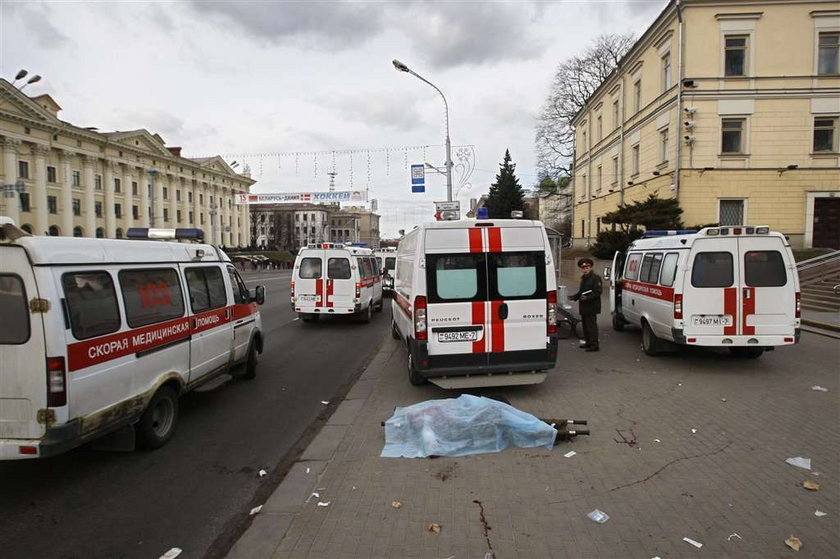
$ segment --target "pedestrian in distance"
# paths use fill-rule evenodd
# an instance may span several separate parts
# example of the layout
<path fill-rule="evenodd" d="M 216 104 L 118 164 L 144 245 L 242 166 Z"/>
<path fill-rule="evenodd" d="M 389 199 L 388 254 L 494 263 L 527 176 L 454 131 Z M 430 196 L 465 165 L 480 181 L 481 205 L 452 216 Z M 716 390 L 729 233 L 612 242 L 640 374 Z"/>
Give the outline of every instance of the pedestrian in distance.
<path fill-rule="evenodd" d="M 599 351 L 599 336 L 597 324 L 597 316 L 601 311 L 602 278 L 593 270 L 594 261 L 589 258 L 581 258 L 577 264 L 582 273 L 579 290 L 568 298 L 573 301 L 577 301 L 579 305 L 579 312 L 581 316 L 585 343 L 580 347 L 585 348 L 587 352 L 594 352 Z"/>

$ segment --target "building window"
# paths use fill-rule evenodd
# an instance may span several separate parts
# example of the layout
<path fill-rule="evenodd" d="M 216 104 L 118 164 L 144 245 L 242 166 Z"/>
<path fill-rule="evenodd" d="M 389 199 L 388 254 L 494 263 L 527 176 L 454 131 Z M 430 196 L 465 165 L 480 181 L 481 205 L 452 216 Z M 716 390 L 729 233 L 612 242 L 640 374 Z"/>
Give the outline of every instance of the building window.
<path fill-rule="evenodd" d="M 47 199 L 48 212 L 51 214 L 57 214 L 57 198 L 54 196 L 48 196 Z"/>
<path fill-rule="evenodd" d="M 132 181 L 131 186 L 132 191 L 132 195 L 137 196 L 138 194 L 138 184 L 136 181 Z"/>
<path fill-rule="evenodd" d="M 20 206 L 22 212 L 31 212 L 30 203 L 30 198 L 29 193 L 21 192 L 20 195 Z"/>
<path fill-rule="evenodd" d="M 618 156 L 612 157 L 612 170 L 611 185 L 616 185 L 618 181 L 618 171 L 619 173 L 618 164 Z"/>
<path fill-rule="evenodd" d="M 632 146 L 631 150 L 632 168 L 632 173 L 634 176 L 639 174 L 640 162 L 640 152 L 639 145 L 637 144 Z"/>
<path fill-rule="evenodd" d="M 205 221 L 203 212 L 201 213 L 200 214 L 200 224 L 203 225 Z"/>
<path fill-rule="evenodd" d="M 114 187 L 115 193 L 121 193 L 121 179 L 117 178 L 114 178 Z"/>
<path fill-rule="evenodd" d="M 167 200 L 168 198 L 168 188 L 166 187 L 162 187 L 162 195 L 164 200 Z"/>
<path fill-rule="evenodd" d="M 744 145 L 743 138 L 745 123 L 745 119 L 737 118 L 731 119 L 722 119 L 722 154 L 740 154 L 744 152 Z"/>
<path fill-rule="evenodd" d="M 96 190 L 102 190 L 102 179 L 101 175 L 95 175 L 94 180 L 95 191 Z"/>
<path fill-rule="evenodd" d="M 193 201 L 193 194 L 192 192 L 188 192 L 188 203 L 192 203 Z"/>
<path fill-rule="evenodd" d="M 818 71 L 818 75 L 835 75 L 840 73 L 840 64 L 838 64 L 838 52 L 840 52 L 840 33 L 837 32 L 819 33 Z"/>
<path fill-rule="evenodd" d="M 813 152 L 836 152 L 838 143 L 838 117 L 829 118 L 822 117 L 814 119 Z"/>
<path fill-rule="evenodd" d="M 133 205 L 132 208 L 132 216 L 135 220 L 139 219 L 139 208 L 137 205 Z"/>
<path fill-rule="evenodd" d="M 164 222 L 168 222 L 169 220 L 169 212 L 167 208 L 164 208 L 163 213 L 163 218 Z"/>
<path fill-rule="evenodd" d="M 57 175 L 56 168 L 53 166 L 47 166 L 46 171 L 47 169 L 47 182 L 52 183 L 56 183 L 57 181 Z"/>
<path fill-rule="evenodd" d="M 75 187 L 80 187 L 81 185 L 81 175 L 80 171 L 76 170 L 75 170 L 73 171 L 72 172 L 72 186 Z"/>
<path fill-rule="evenodd" d="M 102 202 L 95 202 L 95 213 L 96 217 L 101 218 L 102 216 Z"/>
<path fill-rule="evenodd" d="M 597 191 L 600 191 L 602 186 L 602 166 L 598 164 L 597 169 Z"/>
<path fill-rule="evenodd" d="M 740 199 L 736 200 L 719 200 L 719 222 L 721 226 L 725 226 L 740 225 L 744 224 L 744 199 Z"/>
<path fill-rule="evenodd" d="M 181 222 L 182 220 L 182 211 L 180 210 L 176 210 L 176 214 L 177 218 L 176 220 L 177 222 Z"/>
<path fill-rule="evenodd" d="M 73 237 L 82 237 L 83 235 L 83 231 L 81 227 L 78 226 L 73 228 Z"/>
<path fill-rule="evenodd" d="M 114 213 L 116 218 L 122 218 L 122 213 L 121 204 L 117 203 L 114 206 Z"/>
<path fill-rule="evenodd" d="M 50 226 L 48 232 L 50 237 L 51 236 L 59 236 L 59 230 L 57 226 L 53 225 L 54 226 Z"/>
<path fill-rule="evenodd" d="M 96 238 L 103 238 L 105 237 L 104 232 L 104 228 L 100 227 L 95 230 L 95 234 Z"/>
<path fill-rule="evenodd" d="M 668 162 L 669 136 L 669 130 L 666 128 L 660 131 L 660 149 L 659 158 L 660 164 Z"/>
<path fill-rule="evenodd" d="M 176 190 L 176 202 L 180 202 L 181 200 L 181 192 L 180 190 Z"/>
<path fill-rule="evenodd" d="M 191 224 L 195 223 L 193 221 L 194 215 L 192 211 L 190 211 L 189 213 L 188 211 L 189 219 L 189 223 Z"/>
<path fill-rule="evenodd" d="M 199 196 L 199 202 L 202 206 L 204 203 L 204 196 L 205 195 L 201 194 Z"/>
<path fill-rule="evenodd" d="M 24 179 L 30 179 L 29 172 L 29 162 L 20 160 L 18 163 L 18 169 L 19 167 L 18 174 L 19 178 Z"/>
<path fill-rule="evenodd" d="M 618 128 L 620 125 L 619 105 L 619 101 L 617 99 L 613 101 L 613 118 L 614 128 Z"/>
<path fill-rule="evenodd" d="M 81 203 L 80 199 L 76 198 L 75 197 L 72 201 L 72 207 L 73 215 L 76 216 L 80 216 L 81 214 Z"/>
<path fill-rule="evenodd" d="M 748 36 L 725 36 L 725 68 L 724 74 L 729 77 L 746 76 Z"/>
<path fill-rule="evenodd" d="M 582 134 L 582 142 L 584 151 L 588 150 L 587 133 L 585 129 Z"/>
<path fill-rule="evenodd" d="M 596 122 L 597 140 L 600 141 L 603 137 L 602 116 L 599 114 L 597 117 Z"/>
<path fill-rule="evenodd" d="M 589 194 L 588 187 L 587 175 L 583 173 L 582 178 L 582 183 L 584 199 L 586 199 L 587 198 Z"/>
<path fill-rule="evenodd" d="M 633 85 L 634 105 L 634 112 L 639 112 L 642 107 L 642 95 L 641 80 L 637 80 Z"/>
<path fill-rule="evenodd" d="M 671 87 L 672 81 L 671 57 L 669 52 L 662 57 L 662 61 L 661 65 L 662 69 L 662 90 L 665 91 Z"/>

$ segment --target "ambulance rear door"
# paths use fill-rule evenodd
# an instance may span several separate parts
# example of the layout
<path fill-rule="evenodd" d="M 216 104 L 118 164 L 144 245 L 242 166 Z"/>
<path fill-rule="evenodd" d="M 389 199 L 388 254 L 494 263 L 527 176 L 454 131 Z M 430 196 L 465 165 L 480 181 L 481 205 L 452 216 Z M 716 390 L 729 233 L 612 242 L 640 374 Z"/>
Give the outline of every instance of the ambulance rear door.
<path fill-rule="evenodd" d="M 360 261 L 347 250 L 325 250 L 326 272 L 327 272 L 324 287 L 325 291 L 323 299 L 326 307 L 331 308 L 353 309 L 355 305 L 356 282 L 361 282 L 363 272 Z M 354 267 L 358 273 L 353 273 Z"/>
<path fill-rule="evenodd" d="M 38 439 L 44 435 L 44 424 L 37 422 L 37 411 L 47 407 L 47 363 L 42 313 L 30 313 L 30 302 L 40 297 L 33 272 L 24 249 L 18 246 L 0 246 L 0 261 L 2 265 L 0 272 L 0 436 L 0 439 Z M 57 305 L 57 301 L 53 297 L 52 304 Z M 53 310 L 60 312 L 57 306 Z"/>
<path fill-rule="evenodd" d="M 295 283 L 294 288 L 297 306 L 308 311 L 314 307 L 323 307 L 324 278 L 325 266 L 323 249 L 307 249 L 300 254 L 293 277 Z"/>
<path fill-rule="evenodd" d="M 741 269 L 738 263 L 739 257 L 738 239 L 730 236 L 697 237 L 688 258 L 686 270 L 683 281 L 683 315 L 685 336 L 730 336 L 739 335 L 741 328 Z"/>
<path fill-rule="evenodd" d="M 738 241 L 739 253 L 739 263 L 742 269 L 742 281 L 740 289 L 741 309 L 741 334 L 748 336 L 772 335 L 777 336 L 794 336 L 796 324 L 795 312 L 797 287 L 795 264 L 792 260 L 792 255 L 779 236 L 756 235 L 739 237 Z"/>

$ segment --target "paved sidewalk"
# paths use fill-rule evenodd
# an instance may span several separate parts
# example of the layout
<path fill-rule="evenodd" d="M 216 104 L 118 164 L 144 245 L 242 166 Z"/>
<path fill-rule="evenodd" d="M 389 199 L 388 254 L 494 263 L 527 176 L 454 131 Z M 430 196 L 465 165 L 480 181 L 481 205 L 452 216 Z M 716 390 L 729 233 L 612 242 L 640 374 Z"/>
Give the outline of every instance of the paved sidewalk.
<path fill-rule="evenodd" d="M 507 558 L 798 557 L 840 557 L 840 435 L 838 428 L 840 380 L 834 366 L 826 365 L 825 352 L 837 351 L 836 341 L 810 334 L 801 345 L 754 361 L 698 353 L 687 358 L 648 358 L 638 351 L 638 333 L 617 334 L 608 329 L 609 313 L 599 317 L 605 350 L 595 355 L 576 350 L 577 340 L 564 340 L 559 364 L 543 385 L 500 390 L 518 408 L 540 417 L 588 419 L 593 434 L 552 449 L 510 449 L 499 454 L 435 459 L 380 459 L 385 433 L 380 424 L 399 406 L 459 395 L 430 385 L 416 388 L 408 383 L 404 350 L 389 336 L 377 356 L 229 554 L 232 559 L 373 557 L 464 558 Z M 811 472 L 784 463 L 792 455 L 812 458 Z M 585 516 L 596 507 L 612 516 L 606 524 L 596 524 Z M 783 543 L 792 533 L 805 543 L 798 555 Z M 806 491 L 801 485 L 807 478 L 823 485 L 819 492 Z M 683 541 L 684 536 L 703 543 L 700 550 Z M 813 384 L 829 388 L 827 393 L 809 390 Z M 621 444 L 619 432 L 637 444 Z M 441 526 L 439 534 L 427 530 L 433 523 Z M 826 511 L 829 516 L 815 517 L 815 510 Z"/>

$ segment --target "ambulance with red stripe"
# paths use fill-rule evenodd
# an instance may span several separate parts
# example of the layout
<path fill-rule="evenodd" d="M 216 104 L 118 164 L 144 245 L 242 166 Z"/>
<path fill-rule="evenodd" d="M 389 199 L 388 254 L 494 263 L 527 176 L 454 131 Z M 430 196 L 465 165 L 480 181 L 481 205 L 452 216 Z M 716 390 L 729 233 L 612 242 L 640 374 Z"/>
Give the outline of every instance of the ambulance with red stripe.
<path fill-rule="evenodd" d="M 292 308 L 304 322 L 317 321 L 321 316 L 338 315 L 354 315 L 364 322 L 370 322 L 374 311 L 379 312 L 383 307 L 382 278 L 377 260 L 370 248 L 332 243 L 320 243 L 302 247 L 299 251 L 294 264 L 290 286 Z"/>
<path fill-rule="evenodd" d="M 537 221 L 506 219 L 487 219 L 482 214 L 477 220 L 440 221 L 417 226 L 401 239 L 398 247 L 392 308 L 392 336 L 406 344 L 409 382 L 416 385 L 430 381 L 444 388 L 462 388 L 541 383 L 555 364 L 557 354 L 556 325 L 557 288 L 554 262 L 544 225 Z"/>
<path fill-rule="evenodd" d="M 755 358 L 774 347 L 798 343 L 800 335 L 800 292 L 798 275 L 793 255 L 785 236 L 764 226 L 705 227 L 699 231 L 648 231 L 643 238 L 633 242 L 626 253 L 616 252 L 611 268 L 605 269 L 605 276 L 610 280 L 610 306 L 614 329 L 621 331 L 627 323 L 642 328 L 642 349 L 651 356 L 680 345 L 728 348 L 733 355 Z"/>
<path fill-rule="evenodd" d="M 32 236 L 17 228 L 8 218 L 0 218 L 0 459 L 20 459 L 52 456 L 112 432 L 121 439 L 121 448 L 133 448 L 135 440 L 147 449 L 162 446 L 173 436 L 178 418 L 178 396 L 211 381 L 222 383 L 231 369 L 248 379 L 256 375 L 257 357 L 264 344 L 258 305 L 264 301 L 264 287 L 249 291 L 226 255 L 212 245 L 195 243 Z M 204 235 L 198 230 L 129 230 L 129 237 L 199 239 Z"/>

